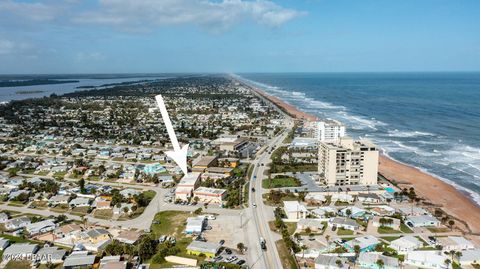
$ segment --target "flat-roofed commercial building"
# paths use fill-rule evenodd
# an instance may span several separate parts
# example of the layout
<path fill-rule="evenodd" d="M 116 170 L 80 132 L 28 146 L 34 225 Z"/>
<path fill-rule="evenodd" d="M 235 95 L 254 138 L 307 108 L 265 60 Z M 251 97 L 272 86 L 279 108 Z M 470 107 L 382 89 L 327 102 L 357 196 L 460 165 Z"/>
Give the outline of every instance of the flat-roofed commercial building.
<path fill-rule="evenodd" d="M 223 204 L 223 202 L 226 196 L 226 190 L 222 189 L 211 188 L 203 187 L 199 187 L 199 188 L 193 191 L 194 197 L 198 197 L 199 201 L 200 202 L 204 203 L 208 203 Z"/>
<path fill-rule="evenodd" d="M 377 185 L 377 180 L 379 151 L 376 145 L 367 140 L 356 141 L 349 137 L 341 137 L 338 143 L 333 143 L 321 142 L 319 146 L 319 160 L 318 167 L 320 183 L 331 186 L 358 185 Z"/>
<path fill-rule="evenodd" d="M 203 172 L 209 167 L 216 166 L 218 162 L 217 156 L 204 156 L 193 165 L 192 170 L 192 171 L 197 172 Z"/>
<path fill-rule="evenodd" d="M 177 186 L 175 190 L 175 200 L 180 200 L 184 201 L 188 200 L 192 197 L 193 193 L 193 189 L 194 191 L 200 184 L 200 173 L 194 172 L 190 172 L 192 173 L 187 173 L 180 181 Z"/>

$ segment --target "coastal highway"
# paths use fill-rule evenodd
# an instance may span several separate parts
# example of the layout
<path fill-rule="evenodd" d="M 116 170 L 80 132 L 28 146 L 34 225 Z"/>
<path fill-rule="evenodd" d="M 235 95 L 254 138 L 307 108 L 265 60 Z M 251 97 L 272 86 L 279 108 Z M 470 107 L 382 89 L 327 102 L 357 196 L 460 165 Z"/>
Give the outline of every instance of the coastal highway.
<path fill-rule="evenodd" d="M 263 153 L 262 153 L 251 163 L 254 167 L 252 175 L 250 179 L 249 200 L 249 208 L 246 210 L 247 218 L 252 220 L 247 227 L 249 245 L 254 248 L 249 251 L 249 256 L 250 268 L 283 268 L 280 257 L 274 242 L 280 239 L 280 235 L 272 232 L 269 226 L 269 221 L 273 220 L 273 208 L 264 204 L 262 195 L 267 191 L 262 188 L 262 181 L 264 174 L 266 168 L 271 159 L 271 154 L 268 150 L 281 144 L 288 134 L 288 130 L 284 132 L 272 139 Z M 260 246 L 260 238 L 266 239 L 266 251 L 262 250 Z M 252 192 L 252 186 L 256 190 Z"/>

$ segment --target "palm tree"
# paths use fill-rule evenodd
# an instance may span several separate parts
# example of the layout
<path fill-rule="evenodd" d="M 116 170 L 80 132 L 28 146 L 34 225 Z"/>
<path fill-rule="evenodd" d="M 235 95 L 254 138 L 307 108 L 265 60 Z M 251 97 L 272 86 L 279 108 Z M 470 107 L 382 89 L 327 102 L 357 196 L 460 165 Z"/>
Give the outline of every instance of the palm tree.
<path fill-rule="evenodd" d="M 454 254 L 456 258 L 458 263 L 460 264 L 460 259 L 462 255 L 463 254 L 459 251 L 458 251 Z"/>
<path fill-rule="evenodd" d="M 450 259 L 446 259 L 444 262 L 447 266 L 447 268 L 449 268 L 451 263 L 451 260 Z"/>
<path fill-rule="evenodd" d="M 325 238 L 327 242 L 327 246 L 329 244 L 330 236 L 328 235 L 326 235 Z"/>
<path fill-rule="evenodd" d="M 302 245 L 301 247 L 302 251 L 302 258 L 304 258 L 304 251 L 308 249 L 308 247 L 306 245 Z"/>

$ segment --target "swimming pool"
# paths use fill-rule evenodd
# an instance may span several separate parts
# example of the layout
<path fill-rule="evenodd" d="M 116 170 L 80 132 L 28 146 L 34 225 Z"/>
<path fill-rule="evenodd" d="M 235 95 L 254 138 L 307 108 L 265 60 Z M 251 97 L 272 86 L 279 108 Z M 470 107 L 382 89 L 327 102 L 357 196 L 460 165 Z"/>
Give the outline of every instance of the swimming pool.
<path fill-rule="evenodd" d="M 394 189 L 390 187 L 386 187 L 385 190 L 389 193 L 393 193 L 396 191 Z"/>

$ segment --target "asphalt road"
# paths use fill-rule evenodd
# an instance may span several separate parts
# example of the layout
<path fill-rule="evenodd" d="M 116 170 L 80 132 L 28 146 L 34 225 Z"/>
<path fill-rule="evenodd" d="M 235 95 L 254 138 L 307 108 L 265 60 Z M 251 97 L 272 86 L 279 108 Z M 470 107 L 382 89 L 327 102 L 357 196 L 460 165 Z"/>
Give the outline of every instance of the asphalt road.
<path fill-rule="evenodd" d="M 283 268 L 275 243 L 281 237 L 271 231 L 268 223 L 274 219 L 273 214 L 273 208 L 264 204 L 262 195 L 267 191 L 262 188 L 262 180 L 265 176 L 264 175 L 265 170 L 271 160 L 271 154 L 268 149 L 280 145 L 288 134 L 287 130 L 271 140 L 266 150 L 250 163 L 255 166 L 250 180 L 249 201 L 249 208 L 246 210 L 247 218 L 253 220 L 247 224 L 248 239 L 248 243 L 250 247 L 249 258 L 250 268 Z M 260 246 L 260 237 L 266 240 L 266 251 L 262 250 Z M 256 191 L 254 193 L 251 187 L 254 187 Z"/>

